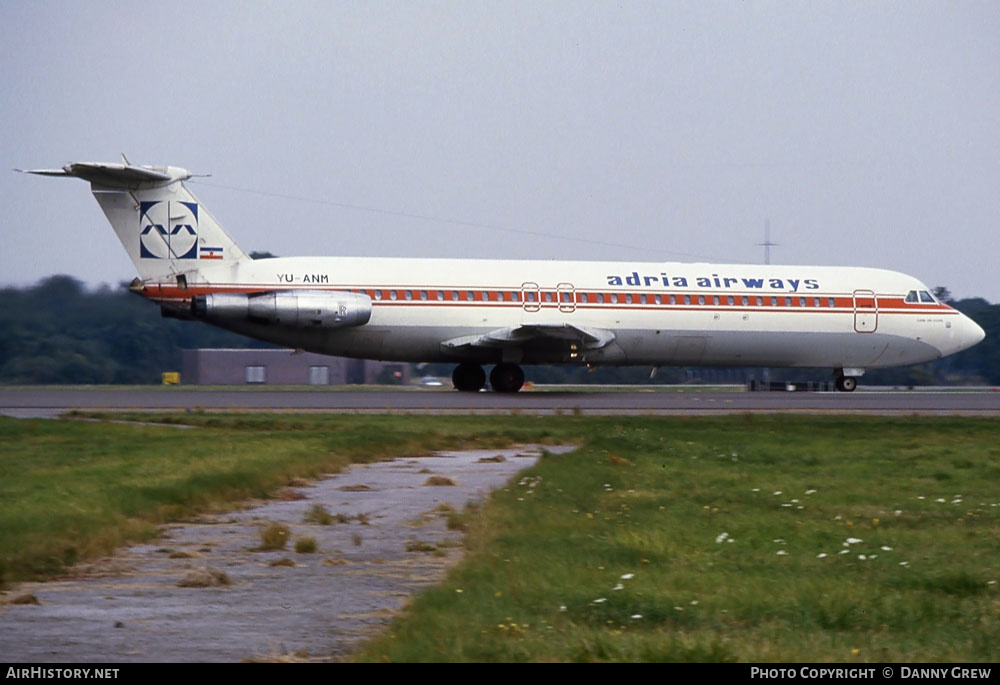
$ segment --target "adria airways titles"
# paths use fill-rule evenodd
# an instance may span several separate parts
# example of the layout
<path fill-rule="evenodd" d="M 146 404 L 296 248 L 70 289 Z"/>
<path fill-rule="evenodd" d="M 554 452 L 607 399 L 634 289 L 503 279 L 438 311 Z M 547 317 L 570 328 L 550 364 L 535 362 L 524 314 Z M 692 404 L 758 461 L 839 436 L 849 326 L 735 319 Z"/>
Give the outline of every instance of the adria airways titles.
<path fill-rule="evenodd" d="M 457 363 L 452 380 L 459 391 L 478 391 L 487 384 L 483 365 L 493 365 L 488 378 L 494 391 L 517 392 L 524 382 L 524 364 L 769 366 L 830 368 L 840 390 L 851 391 L 866 369 L 926 362 L 963 350 L 983 340 L 984 332 L 975 322 L 933 297 L 926 285 L 906 274 L 871 268 L 662 263 L 305 257 L 252 260 L 229 236 L 183 184 L 192 174 L 178 167 L 137 166 L 125 163 L 72 163 L 60 169 L 38 169 L 28 173 L 79 178 L 91 183 L 92 191 L 140 274 L 131 290 L 160 304 L 165 315 L 196 319 L 252 337 L 290 347 L 334 355 L 396 361 Z"/>

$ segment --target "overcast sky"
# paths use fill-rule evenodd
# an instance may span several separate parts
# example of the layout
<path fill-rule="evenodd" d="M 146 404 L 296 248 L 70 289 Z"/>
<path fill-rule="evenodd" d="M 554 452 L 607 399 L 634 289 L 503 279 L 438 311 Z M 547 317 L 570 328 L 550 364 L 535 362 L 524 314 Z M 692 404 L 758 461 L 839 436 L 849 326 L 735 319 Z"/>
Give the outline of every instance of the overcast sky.
<path fill-rule="evenodd" d="M 978 296 L 1000 303 L 1000 2 L 791 2 L 584 2 L 513 1 L 395 2 L 69 2 L 0 0 L 0 156 L 7 168 L 57 167 L 72 161 L 118 161 L 122 151 L 136 164 L 170 164 L 213 176 L 190 188 L 245 249 L 292 255 L 423 256 L 763 263 L 764 222 L 771 222 L 772 263 L 873 266 L 903 271 L 961 297 Z M 64 272 L 94 285 L 129 280 L 136 274 L 84 182 L 1 172 L 0 177 L 0 283 L 24 285 Z"/>

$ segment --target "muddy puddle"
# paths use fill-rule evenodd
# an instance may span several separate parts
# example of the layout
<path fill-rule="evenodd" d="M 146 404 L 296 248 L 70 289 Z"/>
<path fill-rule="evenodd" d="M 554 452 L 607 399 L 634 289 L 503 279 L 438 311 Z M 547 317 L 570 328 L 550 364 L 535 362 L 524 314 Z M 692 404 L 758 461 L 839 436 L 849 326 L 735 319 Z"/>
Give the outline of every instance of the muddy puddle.
<path fill-rule="evenodd" d="M 2 599 L 33 595 L 39 604 L 0 604 L 0 653 L 6 662 L 227 662 L 256 659 L 336 660 L 384 627 L 415 593 L 439 581 L 462 554 L 461 534 L 446 527 L 449 510 L 460 511 L 468 501 L 481 499 L 540 458 L 539 447 L 516 449 L 454 452 L 361 465 L 285 494 L 287 498 L 233 513 L 165 527 L 158 542 L 120 550 L 114 557 L 76 569 L 72 579 L 19 585 Z M 274 523 L 286 525 L 291 538 L 284 549 L 260 552 L 262 528 Z M 301 538 L 314 538 L 316 552 L 295 552 Z M 326 524 L 304 520 L 323 516 L 317 504 L 334 519 Z M 551 452 L 568 452 L 572 447 L 545 447 Z"/>

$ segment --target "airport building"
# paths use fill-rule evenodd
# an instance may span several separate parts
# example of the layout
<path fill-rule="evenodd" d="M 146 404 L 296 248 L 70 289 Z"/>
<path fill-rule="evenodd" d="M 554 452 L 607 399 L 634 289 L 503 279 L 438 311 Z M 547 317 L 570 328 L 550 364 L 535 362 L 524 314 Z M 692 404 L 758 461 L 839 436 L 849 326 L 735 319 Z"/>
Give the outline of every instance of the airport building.
<path fill-rule="evenodd" d="M 320 386 L 354 384 L 408 384 L 410 379 L 409 364 L 394 362 L 382 362 L 329 356 L 286 349 L 191 349 L 182 351 L 181 383 L 191 385 L 314 385 Z"/>

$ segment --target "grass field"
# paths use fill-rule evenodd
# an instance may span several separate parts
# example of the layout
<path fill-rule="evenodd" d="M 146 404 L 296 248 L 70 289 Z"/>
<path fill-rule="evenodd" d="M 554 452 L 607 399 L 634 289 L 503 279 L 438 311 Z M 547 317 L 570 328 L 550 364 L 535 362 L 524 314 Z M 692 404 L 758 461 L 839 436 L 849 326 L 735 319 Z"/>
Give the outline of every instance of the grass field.
<path fill-rule="evenodd" d="M 581 444 L 571 455 L 547 457 L 487 503 L 462 514 L 469 554 L 442 585 L 422 594 L 384 636 L 367 645 L 355 658 L 378 661 L 996 661 L 1000 635 L 1000 421 L 989 419 L 760 416 L 595 418 L 589 417 L 236 416 L 195 414 L 141 418 L 195 425 L 193 429 L 148 425 L 0 420 L 0 562 L 7 580 L 58 571 L 70 562 L 105 552 L 124 541 L 153 535 L 157 523 L 271 493 L 296 478 L 317 476 L 352 461 L 418 453 L 437 448 L 533 441 Z"/>
<path fill-rule="evenodd" d="M 0 583 L 61 573 L 68 564 L 108 553 L 125 542 L 147 539 L 155 534 L 157 524 L 188 517 L 202 511 L 229 509 L 250 498 L 265 497 L 298 478 L 312 478 L 341 469 L 349 463 L 372 461 L 401 454 L 415 454 L 445 447 L 509 444 L 524 437 L 538 438 L 546 432 L 514 423 L 457 420 L 444 427 L 431 419 L 387 417 L 252 415 L 225 416 L 196 412 L 177 415 L 114 415 L 115 420 L 136 420 L 144 423 L 0 419 Z"/>

